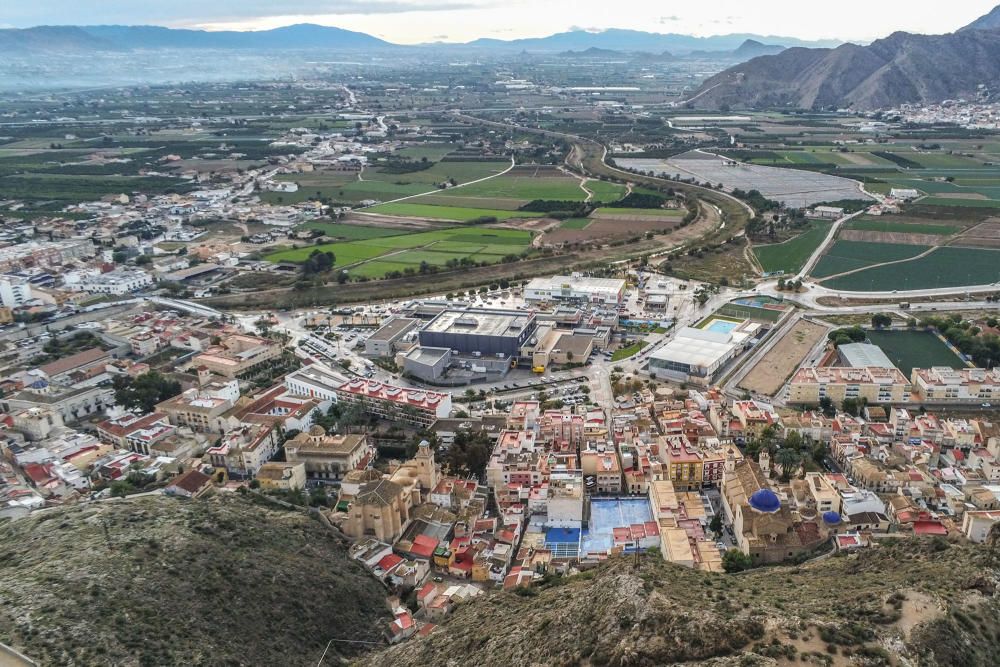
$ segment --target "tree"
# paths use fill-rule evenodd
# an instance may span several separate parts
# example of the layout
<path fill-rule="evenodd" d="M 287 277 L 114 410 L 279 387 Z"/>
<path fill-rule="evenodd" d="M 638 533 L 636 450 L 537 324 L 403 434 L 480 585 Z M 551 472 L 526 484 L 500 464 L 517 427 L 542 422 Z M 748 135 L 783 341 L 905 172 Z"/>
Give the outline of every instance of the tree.
<path fill-rule="evenodd" d="M 776 462 L 781 466 L 782 472 L 782 477 L 786 480 L 789 478 L 801 461 L 799 450 L 787 446 L 779 449 L 776 455 Z"/>
<path fill-rule="evenodd" d="M 753 567 L 753 563 L 750 556 L 736 549 L 729 549 L 723 555 L 722 561 L 725 572 L 732 573 L 743 571 Z"/>
<path fill-rule="evenodd" d="M 324 252 L 318 249 L 314 249 L 306 260 L 302 266 L 302 275 L 307 276 L 329 272 L 334 266 L 336 259 L 334 253 L 329 251 Z"/>
<path fill-rule="evenodd" d="M 892 319 L 889 315 L 882 313 L 877 313 L 872 316 L 871 320 L 873 328 L 880 329 L 892 326 Z"/>
<path fill-rule="evenodd" d="M 712 519 L 709 525 L 710 530 L 712 531 L 716 539 L 720 537 L 722 533 L 723 527 L 722 519 L 720 514 L 715 514 Z"/>
<path fill-rule="evenodd" d="M 180 383 L 165 377 L 155 370 L 150 372 L 140 375 L 133 379 L 127 376 L 116 376 L 113 380 L 116 403 L 130 410 L 140 410 L 144 413 L 152 412 L 157 404 L 182 392 Z"/>
<path fill-rule="evenodd" d="M 860 405 L 857 399 L 853 398 L 845 398 L 842 402 L 841 408 L 843 412 L 856 417 L 859 413 Z"/>

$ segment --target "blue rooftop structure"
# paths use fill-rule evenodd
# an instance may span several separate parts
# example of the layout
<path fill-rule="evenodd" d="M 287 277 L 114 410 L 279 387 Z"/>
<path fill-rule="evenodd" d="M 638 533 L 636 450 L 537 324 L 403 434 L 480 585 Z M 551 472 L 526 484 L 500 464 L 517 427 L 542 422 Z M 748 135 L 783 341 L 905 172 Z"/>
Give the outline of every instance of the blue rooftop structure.
<path fill-rule="evenodd" d="M 829 525 L 835 525 L 840 523 L 842 519 L 840 514 L 834 511 L 830 511 L 823 513 L 822 517 L 824 522 Z"/>
<path fill-rule="evenodd" d="M 760 512 L 771 513 L 778 511 L 781 506 L 780 500 L 774 492 L 768 489 L 759 489 L 750 496 L 749 503 L 752 508 Z"/>

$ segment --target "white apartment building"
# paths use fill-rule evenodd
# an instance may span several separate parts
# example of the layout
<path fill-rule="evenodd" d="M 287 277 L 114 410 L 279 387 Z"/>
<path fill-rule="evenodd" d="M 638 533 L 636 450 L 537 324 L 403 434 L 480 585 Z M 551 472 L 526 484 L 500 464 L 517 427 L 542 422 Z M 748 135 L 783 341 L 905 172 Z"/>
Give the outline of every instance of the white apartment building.
<path fill-rule="evenodd" d="M 30 283 L 25 279 L 14 276 L 2 276 L 0 279 L 0 303 L 3 307 L 12 309 L 20 307 L 32 299 L 32 295 Z"/>

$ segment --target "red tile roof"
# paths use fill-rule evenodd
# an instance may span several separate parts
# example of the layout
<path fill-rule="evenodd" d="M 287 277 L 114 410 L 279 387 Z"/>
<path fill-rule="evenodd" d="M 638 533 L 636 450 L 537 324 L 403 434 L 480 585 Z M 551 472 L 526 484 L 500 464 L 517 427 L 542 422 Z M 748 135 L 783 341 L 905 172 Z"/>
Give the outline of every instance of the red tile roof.
<path fill-rule="evenodd" d="M 376 565 L 384 571 L 388 572 L 400 564 L 403 560 L 401 557 L 395 554 L 388 554 L 381 559 Z"/>

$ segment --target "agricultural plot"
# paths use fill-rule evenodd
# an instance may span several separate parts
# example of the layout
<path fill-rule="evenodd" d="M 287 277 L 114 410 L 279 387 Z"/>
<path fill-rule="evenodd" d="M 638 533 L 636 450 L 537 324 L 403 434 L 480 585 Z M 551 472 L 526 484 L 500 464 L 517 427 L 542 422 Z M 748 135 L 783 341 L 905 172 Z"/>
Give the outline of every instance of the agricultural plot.
<path fill-rule="evenodd" d="M 467 222 L 486 217 L 491 217 L 501 220 L 512 218 L 533 218 L 542 217 L 543 213 L 479 208 L 472 208 L 423 204 L 406 201 L 394 203 L 377 205 L 363 210 L 366 212 L 392 216 L 424 218 Z"/>
<path fill-rule="evenodd" d="M 281 251 L 267 256 L 268 261 L 301 263 L 315 250 L 334 252 L 336 267 L 346 268 L 350 275 L 370 278 L 381 277 L 392 271 L 405 271 L 411 267 L 417 272 L 422 264 L 440 268 L 459 264 L 463 262 L 498 263 L 509 255 L 518 255 L 530 247 L 532 233 L 516 230 L 484 228 L 453 228 L 410 234 L 396 232 L 395 235 L 368 238 Z"/>
<path fill-rule="evenodd" d="M 509 174 L 460 188 L 449 194 L 456 197 L 471 197 L 523 200 L 525 202 L 537 199 L 583 201 L 587 194 L 581 189 L 579 180 L 565 175 L 536 177 L 530 176 L 513 176 Z"/>
<path fill-rule="evenodd" d="M 944 342 L 935 335 L 927 331 L 871 330 L 867 332 L 869 342 L 881 348 L 888 358 L 909 378 L 913 368 L 928 368 L 934 366 L 944 366 L 956 369 L 962 368 L 966 365 Z"/>
<path fill-rule="evenodd" d="M 560 222 L 559 228 L 564 229 L 576 229 L 574 230 L 584 229 L 594 221 L 588 218 L 568 218 Z"/>
<path fill-rule="evenodd" d="M 810 275 L 816 278 L 823 278 L 854 270 L 860 269 L 882 263 L 912 258 L 930 249 L 928 246 L 878 243 L 844 240 L 837 240 L 820 259 Z"/>
<path fill-rule="evenodd" d="M 349 241 L 356 240 L 364 240 L 399 235 L 403 232 L 397 229 L 340 223 L 311 222 L 303 224 L 301 228 L 321 231 L 327 236 Z"/>
<path fill-rule="evenodd" d="M 630 208 L 603 207 L 595 210 L 592 215 L 598 217 L 611 219 L 622 218 L 631 218 L 636 216 L 649 217 L 672 218 L 681 218 L 686 214 L 686 210 L 678 209 L 664 209 L 658 208 L 652 209 Z"/>
<path fill-rule="evenodd" d="M 619 166 L 646 171 L 676 179 L 694 178 L 701 182 L 720 183 L 727 189 L 758 190 L 767 198 L 780 201 L 791 207 L 803 207 L 821 202 L 848 199 L 869 199 L 854 181 L 818 172 L 796 169 L 784 169 L 744 163 L 734 163 L 730 160 L 705 154 L 689 152 L 669 159 L 623 158 L 617 160 Z"/>
<path fill-rule="evenodd" d="M 1000 281 L 1000 250 L 957 247 L 940 247 L 920 258 L 886 266 L 876 266 L 865 270 L 824 281 L 824 287 L 849 291 L 880 291 L 929 289 L 991 284 Z"/>
<path fill-rule="evenodd" d="M 782 243 L 753 246 L 753 252 L 761 266 L 766 273 L 773 273 L 782 272 L 788 274 L 795 274 L 801 269 L 808 259 L 823 242 L 829 232 L 829 225 L 817 222 L 810 222 L 808 229 L 797 236 Z"/>
<path fill-rule="evenodd" d="M 881 232 L 886 233 L 909 233 L 927 235 L 950 235 L 958 233 L 962 228 L 954 225 L 938 224 L 925 224 L 921 221 L 909 221 L 896 217 L 875 217 L 863 216 L 850 221 L 845 225 L 846 229 Z"/>

